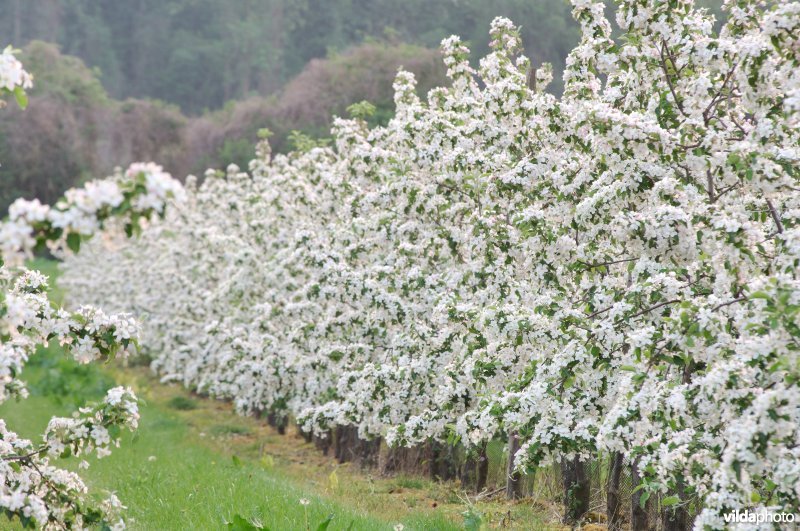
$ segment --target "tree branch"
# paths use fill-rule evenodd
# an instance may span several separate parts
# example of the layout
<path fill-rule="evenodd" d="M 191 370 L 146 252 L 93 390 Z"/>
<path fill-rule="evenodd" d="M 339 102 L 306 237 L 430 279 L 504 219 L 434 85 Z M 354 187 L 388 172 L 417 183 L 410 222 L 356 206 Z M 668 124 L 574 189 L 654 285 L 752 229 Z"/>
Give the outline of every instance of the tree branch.
<path fill-rule="evenodd" d="M 643 315 L 661 307 L 671 304 L 677 303 L 682 301 L 679 299 L 674 299 L 672 300 L 666 301 L 655 305 L 628 317 L 630 319 Z"/>
<path fill-rule="evenodd" d="M 771 215 L 776 225 L 778 233 L 784 233 L 784 228 L 782 222 L 778 213 L 770 199 L 767 199 L 766 201 Z"/>

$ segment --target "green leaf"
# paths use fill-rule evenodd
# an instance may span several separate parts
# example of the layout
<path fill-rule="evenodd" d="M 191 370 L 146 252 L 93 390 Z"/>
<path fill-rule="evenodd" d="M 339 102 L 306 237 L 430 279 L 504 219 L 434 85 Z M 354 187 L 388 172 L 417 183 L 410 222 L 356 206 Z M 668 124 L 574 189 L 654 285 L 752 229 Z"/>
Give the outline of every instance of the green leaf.
<path fill-rule="evenodd" d="M 678 496 L 672 495 L 674 496 L 669 496 L 665 498 L 661 502 L 663 506 L 668 507 L 674 505 L 675 505 L 681 502 L 681 500 Z"/>
<path fill-rule="evenodd" d="M 19 86 L 17 86 L 14 91 L 14 95 L 18 105 L 22 110 L 26 109 L 28 102 L 28 98 L 23 88 Z"/>
<path fill-rule="evenodd" d="M 234 455 L 232 455 L 232 461 L 234 465 L 234 466 L 239 467 L 242 465 L 242 461 L 241 460 L 238 456 Z"/>
<path fill-rule="evenodd" d="M 76 233 L 69 233 L 67 236 L 66 241 L 68 248 L 74 252 L 74 253 L 78 253 L 80 249 L 81 242 L 81 238 L 80 234 Z"/>
<path fill-rule="evenodd" d="M 264 469 L 270 469 L 274 468 L 274 460 L 272 456 L 270 455 L 265 455 L 260 459 L 260 463 Z"/>
<path fill-rule="evenodd" d="M 333 513 L 332 515 L 329 515 L 327 519 L 320 523 L 317 528 L 317 531 L 324 531 L 327 529 L 334 517 Z"/>
<path fill-rule="evenodd" d="M 268 531 L 268 528 L 261 526 L 257 526 L 253 524 L 249 521 L 240 515 L 236 514 L 231 522 L 228 522 L 227 527 L 232 530 L 237 531 Z"/>
<path fill-rule="evenodd" d="M 651 494 L 650 491 L 644 491 L 640 496 L 639 500 L 639 504 L 641 509 L 644 509 L 649 498 Z"/>
<path fill-rule="evenodd" d="M 371 103 L 365 100 L 360 102 L 352 104 L 346 109 L 348 113 L 354 118 L 366 119 L 374 115 L 376 111 L 376 107 Z"/>

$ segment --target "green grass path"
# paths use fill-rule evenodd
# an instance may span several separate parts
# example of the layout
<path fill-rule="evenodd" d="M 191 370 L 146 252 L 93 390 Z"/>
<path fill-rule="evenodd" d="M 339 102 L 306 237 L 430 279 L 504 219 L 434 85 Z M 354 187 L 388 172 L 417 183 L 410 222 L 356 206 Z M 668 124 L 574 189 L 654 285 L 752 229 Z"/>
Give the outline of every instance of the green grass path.
<path fill-rule="evenodd" d="M 90 467 L 81 473 L 94 492 L 114 491 L 128 508 L 126 515 L 130 528 L 148 530 L 222 529 L 238 515 L 273 530 L 316 529 L 320 523 L 333 516 L 328 529 L 383 530 L 402 522 L 406 529 L 459 529 L 443 515 L 410 512 L 396 519 L 385 517 L 378 511 L 359 510 L 320 494 L 317 489 L 289 476 L 275 460 L 258 455 L 264 441 L 273 444 L 280 438 L 293 445 L 303 441 L 297 437 L 272 435 L 260 438 L 256 420 L 235 417 L 228 408 L 218 407 L 213 401 L 193 398 L 177 387 L 154 384 L 142 387 L 140 370 L 138 393 L 146 398 L 141 403 L 141 422 L 137 432 L 124 434 L 120 448 L 104 459 L 89 458 Z M 113 369 L 82 366 L 64 360 L 57 349 L 51 348 L 30 364 L 25 374 L 31 386 L 31 397 L 21 402 L 2 404 L 0 415 L 12 428 L 27 438 L 38 438 L 52 415 L 68 415 L 79 402 L 102 398 L 104 389 L 114 384 Z M 68 468 L 76 467 L 77 459 L 63 461 Z M 311 501 L 307 506 L 300 504 L 301 498 Z"/>
<path fill-rule="evenodd" d="M 354 529 L 392 529 L 389 523 L 367 515 L 356 513 L 330 501 L 294 487 L 289 480 L 243 458 L 236 464 L 233 459 L 192 441 L 183 422 L 157 407 L 145 406 L 142 410 L 142 422 L 138 434 L 123 436 L 122 447 L 103 460 L 91 459 L 91 467 L 82 473 L 95 492 L 114 491 L 128 508 L 126 514 L 130 528 L 146 530 L 191 529 L 221 529 L 238 514 L 273 529 L 306 529 L 306 517 L 312 529 L 329 515 L 335 515 L 329 529 L 347 529 L 352 522 Z M 62 408 L 47 398 L 34 397 L 18 405 L 3 408 L 2 415 L 10 424 L 29 436 L 42 431 L 50 414 Z M 305 508 L 298 501 L 305 497 L 312 502 Z"/>

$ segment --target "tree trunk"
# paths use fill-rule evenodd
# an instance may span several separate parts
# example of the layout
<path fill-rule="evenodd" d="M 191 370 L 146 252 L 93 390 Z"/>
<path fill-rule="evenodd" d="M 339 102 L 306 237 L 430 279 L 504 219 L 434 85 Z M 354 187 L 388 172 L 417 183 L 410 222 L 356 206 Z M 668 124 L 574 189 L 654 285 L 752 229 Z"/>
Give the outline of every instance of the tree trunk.
<path fill-rule="evenodd" d="M 484 442 L 478 447 L 476 451 L 470 453 L 462 466 L 461 479 L 462 488 L 470 488 L 476 493 L 480 493 L 485 488 L 488 474 L 488 459 L 486 451 L 488 443 Z"/>
<path fill-rule="evenodd" d="M 427 468 L 427 474 L 430 479 L 436 480 L 436 463 L 438 459 L 438 449 L 435 441 L 430 440 L 425 443 L 426 444 Z"/>
<path fill-rule="evenodd" d="M 325 437 L 314 435 L 313 438 L 314 443 L 317 449 L 321 451 L 326 457 L 333 442 L 333 438 L 334 436 L 332 431 L 328 431 Z"/>
<path fill-rule="evenodd" d="M 352 456 L 352 448 L 349 447 L 350 441 L 349 433 L 350 427 L 340 425 L 335 427 L 334 432 L 334 456 L 340 463 L 344 463 L 350 461 Z"/>
<path fill-rule="evenodd" d="M 688 528 L 689 518 L 685 505 L 682 503 L 679 504 L 667 507 L 663 507 L 662 512 L 662 526 L 664 531 L 684 531 Z M 676 491 L 671 494 L 679 497 L 682 502 L 684 494 L 683 490 L 683 482 L 679 481 Z"/>
<path fill-rule="evenodd" d="M 272 411 L 267 416 L 267 422 L 269 425 L 277 430 L 279 434 L 284 435 L 286 432 L 286 428 L 288 423 L 288 419 L 283 412 L 276 412 Z"/>
<path fill-rule="evenodd" d="M 507 472 L 506 496 L 510 499 L 517 499 L 522 497 L 522 480 L 521 473 L 515 471 L 515 455 L 520 447 L 519 439 L 516 433 L 510 433 L 508 441 L 508 450 L 509 454 Z"/>
<path fill-rule="evenodd" d="M 487 452 L 487 443 L 483 442 L 478 457 L 476 481 L 475 488 L 476 492 L 482 492 L 486 487 L 488 476 L 488 468 L 489 462 Z"/>
<path fill-rule="evenodd" d="M 357 428 L 351 426 L 343 427 L 342 458 L 341 462 L 359 461 L 360 443 L 358 436 Z"/>
<path fill-rule="evenodd" d="M 457 476 L 456 449 L 454 445 L 446 443 L 440 443 L 440 447 L 438 467 L 438 474 L 442 481 L 447 481 L 452 480 Z"/>
<path fill-rule="evenodd" d="M 464 462 L 461 469 L 460 479 L 462 488 L 466 489 L 473 487 L 477 484 L 478 457 L 470 452 L 465 458 Z"/>
<path fill-rule="evenodd" d="M 640 502 L 642 492 L 641 488 L 632 494 L 631 503 L 631 528 L 636 531 L 649 530 L 648 514 L 646 504 L 644 508 Z M 631 467 L 632 485 L 634 489 L 640 485 L 641 479 L 638 469 L 638 462 L 634 461 Z"/>
<path fill-rule="evenodd" d="M 402 467 L 405 460 L 404 457 L 408 453 L 408 449 L 404 447 L 387 447 L 381 455 L 379 459 L 379 470 L 381 475 L 386 476 L 399 471 Z"/>
<path fill-rule="evenodd" d="M 566 524 L 575 524 L 580 522 L 589 511 L 590 497 L 590 482 L 586 467 L 586 463 L 582 462 L 578 456 L 571 459 L 566 459 L 562 461 L 562 476 L 564 491 L 565 514 L 564 519 Z"/>
<path fill-rule="evenodd" d="M 297 431 L 299 435 L 303 438 L 306 443 L 311 443 L 314 439 L 313 435 L 311 431 L 305 431 L 300 427 L 301 426 L 296 424 Z"/>
<path fill-rule="evenodd" d="M 381 438 L 377 438 L 370 440 L 364 440 L 358 439 L 357 432 L 354 435 L 357 448 L 358 462 L 359 466 L 366 468 L 371 468 L 376 467 L 381 446 Z"/>
<path fill-rule="evenodd" d="M 621 527 L 623 515 L 619 489 L 623 465 L 623 454 L 614 452 L 610 457 L 608 486 L 607 489 L 607 526 L 610 531 L 618 531 Z"/>

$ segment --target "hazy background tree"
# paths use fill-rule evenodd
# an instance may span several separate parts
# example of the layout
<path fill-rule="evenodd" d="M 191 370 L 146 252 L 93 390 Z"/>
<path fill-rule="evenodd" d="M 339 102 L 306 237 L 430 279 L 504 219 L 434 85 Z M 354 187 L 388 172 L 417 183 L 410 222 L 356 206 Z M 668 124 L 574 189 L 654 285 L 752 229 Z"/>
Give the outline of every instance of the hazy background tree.
<path fill-rule="evenodd" d="M 275 93 L 312 59 L 326 56 L 332 51 L 342 51 L 369 38 L 386 38 L 436 48 L 442 38 L 455 33 L 472 42 L 477 56 L 487 50 L 486 33 L 491 18 L 502 14 L 522 24 L 526 47 L 536 60 L 554 62 L 558 77 L 565 55 L 577 40 L 577 29 L 570 17 L 570 6 L 563 0 L 389 0 L 135 0 L 0 0 L 4 16 L 0 23 L 0 33 L 19 47 L 34 39 L 58 43 L 63 53 L 78 56 L 91 67 L 99 69 L 104 86 L 115 98 L 138 97 L 154 98 L 177 104 L 189 114 L 219 108 L 228 100 Z"/>
<path fill-rule="evenodd" d="M 125 165 L 136 159 L 156 160 L 178 177 L 235 162 L 243 167 L 252 155 L 258 129 L 266 127 L 275 132 L 272 142 L 278 152 L 289 148 L 288 135 L 296 129 L 312 136 L 326 136 L 331 114 L 343 115 L 348 105 L 366 99 L 377 106 L 374 122 L 386 121 L 393 112 L 391 82 L 399 65 L 419 75 L 421 93 L 446 81 L 436 50 L 441 39 L 455 33 L 468 41 L 476 59 L 488 51 L 487 29 L 494 16 L 504 15 L 521 25 L 526 52 L 537 66 L 544 60 L 553 64 L 555 79 L 549 90 L 561 92 L 561 75 L 566 55 L 579 39 L 568 0 L 7 0 L 0 0 L 0 44 L 24 47 L 23 61 L 36 78 L 28 112 L 5 112 L 0 125 L 0 210 L 18 195 L 51 201 L 65 188 L 84 179 L 107 174 L 116 165 Z M 722 0 L 704 0 L 718 12 Z"/>

